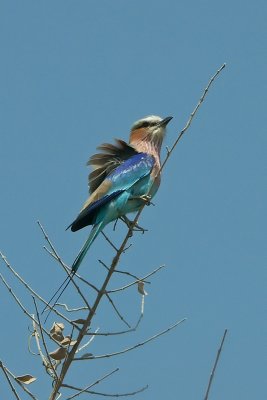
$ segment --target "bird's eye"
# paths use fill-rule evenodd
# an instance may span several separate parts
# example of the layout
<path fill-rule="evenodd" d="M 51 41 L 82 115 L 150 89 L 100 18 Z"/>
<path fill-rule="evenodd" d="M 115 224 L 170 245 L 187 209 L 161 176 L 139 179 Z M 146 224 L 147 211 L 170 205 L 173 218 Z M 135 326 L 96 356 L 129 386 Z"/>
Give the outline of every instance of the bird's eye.
<path fill-rule="evenodd" d="M 151 122 L 145 121 L 143 122 L 141 127 L 144 128 L 148 127 L 152 124 L 149 123 Z"/>

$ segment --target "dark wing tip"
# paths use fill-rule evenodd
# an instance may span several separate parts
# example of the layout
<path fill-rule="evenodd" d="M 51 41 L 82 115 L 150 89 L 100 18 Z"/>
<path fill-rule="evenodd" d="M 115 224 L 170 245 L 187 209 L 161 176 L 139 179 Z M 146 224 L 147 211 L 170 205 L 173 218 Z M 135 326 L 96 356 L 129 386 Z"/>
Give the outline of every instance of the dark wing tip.
<path fill-rule="evenodd" d="M 74 232 L 78 229 L 75 229 L 75 224 L 74 226 L 75 222 L 74 220 L 69 226 L 65 229 L 66 231 L 70 229 L 68 228 L 71 228 L 71 231 Z"/>

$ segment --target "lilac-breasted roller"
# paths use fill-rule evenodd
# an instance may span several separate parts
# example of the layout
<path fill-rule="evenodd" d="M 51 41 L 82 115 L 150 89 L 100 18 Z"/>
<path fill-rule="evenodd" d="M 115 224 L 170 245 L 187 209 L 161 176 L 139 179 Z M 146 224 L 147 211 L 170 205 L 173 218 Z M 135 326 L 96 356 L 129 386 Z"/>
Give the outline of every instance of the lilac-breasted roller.
<path fill-rule="evenodd" d="M 128 145 L 124 140 L 117 139 L 115 145 L 111 144 L 104 144 L 97 148 L 103 152 L 94 155 L 89 159 L 88 163 L 94 169 L 89 175 L 89 189 L 90 195 L 77 217 L 69 226 L 73 232 L 77 231 L 89 225 L 94 225 L 88 238 L 73 263 L 71 273 L 71 277 L 75 274 L 90 247 L 98 235 L 104 228 L 109 223 L 121 217 L 125 217 L 126 214 L 138 211 L 145 201 L 152 198 L 158 190 L 160 183 L 160 152 L 167 125 L 173 117 L 162 118 L 158 116 L 151 115 L 141 119 L 134 123 L 131 129 L 129 143 Z M 68 277 L 63 283 L 49 302 L 53 299 L 60 290 L 59 298 L 72 278 Z"/>
<path fill-rule="evenodd" d="M 94 155 L 89 159 L 88 164 L 92 166 L 93 170 L 89 176 L 89 186 L 90 196 L 83 206 L 78 216 L 69 226 L 73 232 L 92 224 L 93 226 L 89 236 L 72 265 L 72 273 L 75 274 L 91 245 L 103 228 L 109 223 L 132 212 L 136 212 L 147 199 L 147 194 L 151 199 L 158 190 L 160 183 L 160 151 L 165 134 L 166 128 L 172 117 L 162 118 L 153 115 L 141 119 L 135 122 L 131 130 L 129 144 L 119 139 L 116 140 L 116 145 L 110 144 L 103 144 L 97 148 L 103 152 Z"/>

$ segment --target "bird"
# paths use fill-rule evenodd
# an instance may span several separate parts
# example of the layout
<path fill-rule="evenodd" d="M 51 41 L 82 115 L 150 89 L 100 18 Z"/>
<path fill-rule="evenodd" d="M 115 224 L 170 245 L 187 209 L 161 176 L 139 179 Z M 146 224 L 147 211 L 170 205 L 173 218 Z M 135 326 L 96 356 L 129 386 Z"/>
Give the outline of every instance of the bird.
<path fill-rule="evenodd" d="M 120 139 L 115 139 L 115 144 L 104 143 L 97 148 L 101 152 L 91 156 L 87 164 L 93 168 L 88 177 L 89 196 L 76 218 L 67 228 L 74 232 L 86 227 L 92 225 L 90 234 L 79 252 L 72 265 L 70 275 L 65 280 L 51 299 L 48 305 L 63 286 L 57 301 L 80 266 L 86 254 L 94 241 L 107 224 L 121 217 L 125 222 L 129 221 L 125 215 L 138 211 L 144 202 L 148 204 L 159 188 L 161 179 L 161 167 L 160 154 L 163 140 L 166 133 L 166 127 L 173 117 L 169 116 L 164 118 L 154 115 L 149 115 L 135 122 L 130 131 L 129 144 Z"/>

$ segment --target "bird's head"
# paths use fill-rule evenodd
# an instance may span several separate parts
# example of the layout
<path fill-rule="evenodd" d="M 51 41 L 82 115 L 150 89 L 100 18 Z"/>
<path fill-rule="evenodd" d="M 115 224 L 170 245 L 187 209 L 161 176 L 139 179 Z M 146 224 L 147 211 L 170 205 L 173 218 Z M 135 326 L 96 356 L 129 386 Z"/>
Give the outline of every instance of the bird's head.
<path fill-rule="evenodd" d="M 144 141 L 149 142 L 153 145 L 160 150 L 166 131 L 167 124 L 171 121 L 172 117 L 162 118 L 158 116 L 150 115 L 139 120 L 134 123 L 131 129 L 130 140 L 130 144 L 136 144 Z"/>

